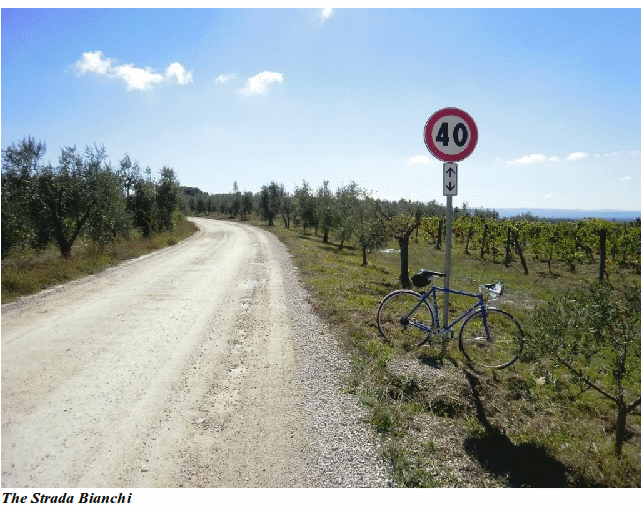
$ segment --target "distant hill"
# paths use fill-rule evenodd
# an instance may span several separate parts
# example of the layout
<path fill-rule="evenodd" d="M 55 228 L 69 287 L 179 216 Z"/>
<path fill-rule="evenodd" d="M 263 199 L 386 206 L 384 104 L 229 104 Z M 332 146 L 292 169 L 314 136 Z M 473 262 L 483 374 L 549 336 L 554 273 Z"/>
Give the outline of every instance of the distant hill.
<path fill-rule="evenodd" d="M 495 208 L 501 218 L 508 218 L 527 213 L 537 217 L 551 219 L 558 219 L 579 220 L 583 218 L 598 218 L 615 221 L 634 221 L 637 217 L 641 217 L 641 211 L 600 210 L 587 210 L 573 209 L 569 210 L 555 209 L 523 208 Z"/>

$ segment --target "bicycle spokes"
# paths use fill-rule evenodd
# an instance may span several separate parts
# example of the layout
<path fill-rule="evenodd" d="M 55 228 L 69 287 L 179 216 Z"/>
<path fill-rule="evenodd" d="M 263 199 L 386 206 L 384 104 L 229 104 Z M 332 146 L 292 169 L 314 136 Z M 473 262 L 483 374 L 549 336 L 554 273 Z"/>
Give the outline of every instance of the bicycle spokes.
<path fill-rule="evenodd" d="M 466 357 L 473 363 L 479 366 L 498 369 L 507 367 L 517 359 L 522 349 L 522 331 L 515 319 L 507 313 L 497 309 L 487 309 L 484 317 L 484 311 L 479 311 L 468 318 L 461 327 L 459 338 L 459 347 Z"/>

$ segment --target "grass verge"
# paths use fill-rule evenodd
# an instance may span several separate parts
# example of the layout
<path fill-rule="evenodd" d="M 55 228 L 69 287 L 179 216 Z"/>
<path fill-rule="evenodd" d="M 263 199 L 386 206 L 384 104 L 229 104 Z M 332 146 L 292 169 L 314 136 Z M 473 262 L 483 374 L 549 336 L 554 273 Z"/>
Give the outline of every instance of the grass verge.
<path fill-rule="evenodd" d="M 344 387 L 371 408 L 371 423 L 384 440 L 385 454 L 394 464 L 397 483 L 407 487 L 509 487 L 513 486 L 550 487 L 576 486 L 641 487 L 641 416 L 639 409 L 628 418 L 628 435 L 621 461 L 613 455 L 614 406 L 589 392 L 572 398 L 563 387 L 564 378 L 551 378 L 543 363 L 519 361 L 505 371 L 481 372 L 469 369 L 455 343 L 450 342 L 444 362 L 438 361 L 440 346 L 408 351 L 394 350 L 379 339 L 375 313 L 382 296 L 399 287 L 399 253 L 371 252 L 368 266 L 362 268 L 360 251 L 340 247 L 299 229 L 255 223 L 276 234 L 289 247 L 303 282 L 312 295 L 316 309 L 338 330 L 352 359 L 353 373 Z M 560 262 L 549 269 L 546 263 L 530 257 L 530 275 L 524 275 L 517 263 L 507 268 L 500 262 L 464 254 L 462 245 L 454 245 L 452 256 L 452 287 L 474 293 L 480 284 L 502 280 L 509 290 L 499 305 L 522 322 L 527 337 L 532 309 L 558 291 L 583 286 L 597 277 L 598 264 L 580 264 L 573 274 Z M 442 270 L 445 255 L 429 242 L 422 240 L 410 245 L 410 272 L 417 272 L 421 268 Z M 610 281 L 640 279 L 638 274 L 611 264 Z M 455 296 L 450 303 L 453 315 L 470 306 L 470 299 Z M 391 241 L 387 248 L 398 248 Z"/>
<path fill-rule="evenodd" d="M 14 252 L 2 260 L 1 282 L 2 286 L 2 303 L 8 303 L 26 295 L 35 293 L 43 289 L 96 273 L 125 261 L 177 243 L 195 232 L 196 228 L 192 222 L 182 219 L 176 225 L 173 230 L 161 233 L 145 238 L 136 232 L 132 232 L 129 238 L 117 240 L 111 243 L 100 245 L 80 238 L 73 247 L 71 255 L 66 259 L 61 257 L 58 249 L 52 246 L 42 251 L 25 250 L 20 252 Z"/>

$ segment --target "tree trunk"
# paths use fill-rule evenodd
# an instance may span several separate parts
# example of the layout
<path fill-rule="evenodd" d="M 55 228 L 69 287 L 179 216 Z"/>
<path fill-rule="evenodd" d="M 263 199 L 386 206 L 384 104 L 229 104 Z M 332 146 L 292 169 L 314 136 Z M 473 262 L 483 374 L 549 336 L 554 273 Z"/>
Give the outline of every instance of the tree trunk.
<path fill-rule="evenodd" d="M 468 255 L 469 255 L 469 245 L 471 238 L 473 234 L 473 228 L 471 225 L 468 231 L 465 249 L 465 254 Z"/>
<path fill-rule="evenodd" d="M 615 454 L 618 459 L 621 455 L 622 448 L 626 425 L 627 408 L 625 402 L 622 397 L 617 400 L 617 416 L 615 436 Z"/>
<path fill-rule="evenodd" d="M 409 236 L 401 235 L 398 239 L 400 251 L 401 270 L 399 279 L 403 289 L 411 289 L 411 282 L 409 276 L 408 260 L 409 242 Z"/>
<path fill-rule="evenodd" d="M 512 231 L 512 236 L 514 243 L 515 249 L 517 253 L 519 256 L 524 272 L 525 275 L 528 275 L 528 270 L 526 262 L 522 252 L 522 250 L 518 240 L 518 234 L 516 231 Z"/>
<path fill-rule="evenodd" d="M 323 243 L 328 243 L 328 229 L 324 229 L 323 234 Z"/>
<path fill-rule="evenodd" d="M 367 249 L 364 245 L 362 248 L 362 267 L 367 266 Z"/>

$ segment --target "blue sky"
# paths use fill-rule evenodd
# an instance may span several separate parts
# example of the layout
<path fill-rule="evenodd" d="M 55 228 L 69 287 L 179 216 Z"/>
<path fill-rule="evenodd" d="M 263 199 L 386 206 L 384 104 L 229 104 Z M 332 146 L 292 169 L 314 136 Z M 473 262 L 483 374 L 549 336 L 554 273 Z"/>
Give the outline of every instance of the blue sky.
<path fill-rule="evenodd" d="M 326 179 L 334 189 L 354 179 L 379 198 L 446 202 L 442 194 L 442 163 L 430 155 L 423 141 L 423 127 L 433 112 L 455 106 L 469 113 L 478 125 L 479 139 L 475 151 L 459 165 L 459 192 L 453 203 L 488 208 L 518 207 L 641 210 L 641 10 L 612 9 L 204 9 L 200 10 L 154 9 L 2 9 L 1 65 L 2 149 L 30 135 L 47 143 L 46 160 L 56 163 L 62 146 L 104 145 L 114 166 L 125 154 L 156 172 L 164 165 L 173 167 L 181 183 L 212 193 L 231 192 L 235 180 L 241 190 L 257 191 L 274 179 L 291 192 L 305 180 L 315 189 Z"/>

